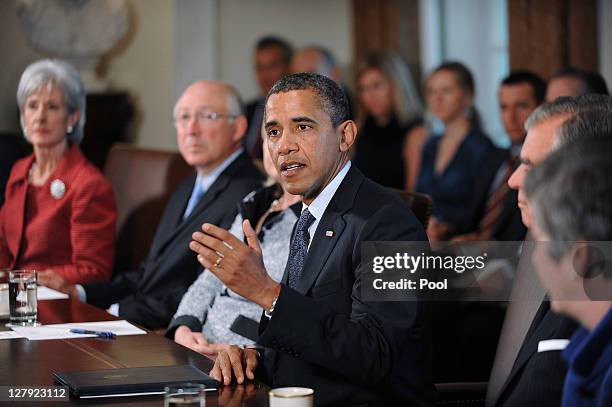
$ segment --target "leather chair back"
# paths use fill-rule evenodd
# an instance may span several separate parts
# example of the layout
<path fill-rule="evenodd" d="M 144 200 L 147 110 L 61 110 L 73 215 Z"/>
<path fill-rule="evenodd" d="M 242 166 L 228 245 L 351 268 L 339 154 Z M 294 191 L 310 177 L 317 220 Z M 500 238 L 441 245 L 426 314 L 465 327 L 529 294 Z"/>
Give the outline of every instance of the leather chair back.
<path fill-rule="evenodd" d="M 425 230 L 427 229 L 428 223 L 432 213 L 432 200 L 430 196 L 426 194 L 415 192 L 410 192 L 399 190 L 395 190 L 401 197 L 411 209 L 417 218 L 422 224 Z"/>
<path fill-rule="evenodd" d="M 104 170 L 105 175 L 112 185 L 116 196 L 117 206 L 117 233 L 115 271 L 120 271 L 136 268 L 145 257 L 149 250 L 156 229 L 170 195 L 179 183 L 187 176 L 193 174 L 193 169 L 186 164 L 178 152 L 164 151 L 145 149 L 125 144 L 114 144 L 109 153 Z"/>

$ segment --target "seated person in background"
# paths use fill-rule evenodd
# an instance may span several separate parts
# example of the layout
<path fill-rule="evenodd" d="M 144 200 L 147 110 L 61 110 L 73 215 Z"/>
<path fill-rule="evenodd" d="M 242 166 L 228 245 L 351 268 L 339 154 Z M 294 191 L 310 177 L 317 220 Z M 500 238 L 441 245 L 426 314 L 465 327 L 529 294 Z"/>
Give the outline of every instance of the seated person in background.
<path fill-rule="evenodd" d="M 511 143 L 510 149 L 494 148 L 481 167 L 480 175 L 476 182 L 475 191 L 464 220 L 459 230 L 462 235 L 454 236 L 453 241 L 484 240 L 522 241 L 525 237 L 526 229 L 522 222 L 517 202 L 517 192 L 509 188 L 507 181 L 520 162 L 519 155 L 526 133 L 524 125 L 529 115 L 543 102 L 546 90 L 546 84 L 543 79 L 529 71 L 517 71 L 512 73 L 502 81 L 498 95 L 502 123 Z"/>
<path fill-rule="evenodd" d="M 8 134 L 4 134 L 0 133 L 0 207 L 4 204 L 5 190 L 13 164 L 21 158 L 26 155 L 21 146 L 21 138 Z"/>
<path fill-rule="evenodd" d="M 415 191 L 431 195 L 433 202 L 433 212 L 427 230 L 430 241 L 443 240 L 456 231 L 458 226 L 464 222 L 465 213 L 473 196 L 477 180 L 480 176 L 482 164 L 493 150 L 493 146 L 489 139 L 481 130 L 479 116 L 473 104 L 475 93 L 475 87 L 472 75 L 468 68 L 459 62 L 447 62 L 439 66 L 431 73 L 426 81 L 426 97 L 428 108 L 444 125 L 443 135 L 430 137 L 423 148 L 421 166 Z"/>
<path fill-rule="evenodd" d="M 178 343 L 198 352 L 211 356 L 215 355 L 221 349 L 227 348 L 228 344 L 245 345 L 253 345 L 258 337 L 257 330 L 262 308 L 258 305 L 245 299 L 228 288 L 209 270 L 204 270 L 184 296 L 166 334 Z M 296 203 L 301 202 L 300 196 L 285 192 L 278 183 L 257 191 L 248 195 L 240 205 L 240 209 L 229 231 L 239 239 L 244 240 L 243 220 L 248 219 L 251 224 L 256 226 L 255 230 L 261 243 L 263 259 L 267 270 L 275 281 L 280 281 L 287 262 L 291 234 L 300 212 L 301 204 L 296 209 Z M 264 159 L 263 163 L 268 176 L 277 181 L 279 177 L 265 144 L 263 154 Z M 241 315 L 252 320 L 239 319 L 233 327 L 236 318 Z"/>
<path fill-rule="evenodd" d="M 546 96 L 546 101 L 550 102 L 561 96 L 579 96 L 592 93 L 610 95 L 605 80 L 599 73 L 569 67 L 561 70 L 550 78 L 547 85 Z"/>
<path fill-rule="evenodd" d="M 351 94 L 348 88 L 342 84 L 342 71 L 331 51 L 323 46 L 315 45 L 311 45 L 301 49 L 293 55 L 291 66 L 291 73 L 309 72 L 323 75 L 333 80 L 341 86 L 347 97 L 349 104 L 349 117 L 354 118 L 353 106 Z"/>
<path fill-rule="evenodd" d="M 551 312 L 549 303 L 545 298 L 545 291 L 529 263 L 517 269 L 503 327 L 487 389 L 486 406 L 507 407 L 527 405 L 558 407 L 561 403 L 563 383 L 567 367 L 557 349 L 553 348 L 546 352 L 538 352 L 538 344 L 543 341 L 568 339 L 576 331 L 576 323 L 568 317 Z M 521 151 L 521 163 L 509 180 L 510 187 L 518 191 L 518 204 L 525 227 L 531 229 L 534 222 L 530 207 L 525 198 L 525 179 L 527 174 L 557 148 L 585 137 L 594 137 L 609 134 L 612 99 L 604 95 L 589 94 L 577 97 L 563 97 L 541 105 L 530 115 L 525 124 L 527 135 Z M 527 244 L 520 257 L 528 256 L 529 248 Z M 596 116 L 585 121 L 577 117 Z M 570 129 L 579 130 L 568 135 Z M 525 290 L 530 294 L 525 297 Z M 534 299 L 529 301 L 524 298 Z"/>
<path fill-rule="evenodd" d="M 562 406 L 612 406 L 612 269 L 609 257 L 612 238 L 612 165 L 612 132 L 605 138 L 584 138 L 559 149 L 529 173 L 525 183 L 525 192 L 534 220 L 532 227 L 534 238 L 538 241 L 532 257 L 538 275 L 550 297 L 552 310 L 575 319 L 581 326 L 571 338 L 562 355 L 569 366 L 563 389 Z"/>
<path fill-rule="evenodd" d="M 258 97 L 251 101 L 246 106 L 246 115 L 248 123 L 248 128 L 243 141 L 244 148 L 252 158 L 262 158 L 261 139 L 260 135 L 263 116 L 264 102 L 264 98 L 274 83 L 290 72 L 291 61 L 293 54 L 293 48 L 288 42 L 281 38 L 273 36 L 266 36 L 258 40 L 255 47 L 254 58 L 254 65 L 255 75 L 260 93 Z"/>
<path fill-rule="evenodd" d="M 409 69 L 399 55 L 390 52 L 370 54 L 358 74 L 357 87 L 360 106 L 359 137 L 356 142 L 354 158 L 355 164 L 367 177 L 385 186 L 401 190 L 412 191 L 415 185 L 421 160 L 422 148 L 427 136 L 421 118 L 422 106 Z"/>
<path fill-rule="evenodd" d="M 190 248 L 198 253 L 197 259 L 221 280 L 230 290 L 266 309 L 260 320 L 258 344 L 266 347 L 260 356 L 255 349 L 244 349 L 233 345 L 219 353 L 210 375 L 227 385 L 235 378 L 239 384 L 256 376 L 273 387 L 302 386 L 314 388 L 317 405 L 431 405 L 434 390 L 430 374 L 430 351 L 422 304 L 415 301 L 364 301 L 361 295 L 362 276 L 367 265 L 361 254 L 362 241 L 424 241 L 426 236 L 421 224 L 397 194 L 367 179 L 349 160 L 349 152 L 357 133 L 356 125 L 348 116 L 348 102 L 344 93 L 334 81 L 319 74 L 299 73 L 287 76 L 275 84 L 267 97 L 264 121 L 267 145 L 285 190 L 302 196 L 304 204 L 292 236 L 287 264 L 281 285 L 271 278 L 264 265 L 258 240 L 249 222 L 242 223 L 248 245 L 221 228 L 210 224 L 203 225 L 202 232 L 194 233 Z"/>
<path fill-rule="evenodd" d="M 83 137 L 86 103 L 85 90 L 77 70 L 66 62 L 58 60 L 41 60 L 28 66 L 21 76 L 17 92 L 17 98 L 24 137 L 33 147 L 33 154 L 19 161 L 13 166 L 6 190 L 6 200 L 0 211 L 0 268 L 38 270 L 38 284 L 51 286 L 57 281 L 66 281 L 72 284 L 108 281 L 111 275 L 114 252 L 116 209 L 112 188 L 106 179 L 82 154 L 78 146 Z"/>
<path fill-rule="evenodd" d="M 197 172 L 181 183 L 171 197 L 159 222 L 149 254 L 138 269 L 117 274 L 109 283 L 76 286 L 63 283 L 53 288 L 61 290 L 99 307 L 106 308 L 113 314 L 151 329 L 166 328 L 186 290 L 196 279 L 202 269 L 188 247 L 192 232 L 199 229 L 204 222 L 215 222 L 229 227 L 236 214 L 236 205 L 247 193 L 261 186 L 263 177 L 253 165 L 240 144 L 247 126 L 239 95 L 230 85 L 213 81 L 199 81 L 189 86 L 178 100 L 173 112 L 179 150 L 186 162 Z"/>

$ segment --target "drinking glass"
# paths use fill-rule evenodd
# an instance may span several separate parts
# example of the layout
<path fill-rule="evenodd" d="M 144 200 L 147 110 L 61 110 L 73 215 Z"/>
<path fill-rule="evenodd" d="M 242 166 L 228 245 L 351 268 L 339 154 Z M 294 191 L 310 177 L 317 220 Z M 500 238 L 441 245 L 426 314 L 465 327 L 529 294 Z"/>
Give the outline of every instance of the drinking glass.
<path fill-rule="evenodd" d="M 36 271 L 32 270 L 14 270 L 9 272 L 9 281 L 8 285 L 9 297 L 9 316 L 10 326 L 37 326 L 37 286 Z"/>

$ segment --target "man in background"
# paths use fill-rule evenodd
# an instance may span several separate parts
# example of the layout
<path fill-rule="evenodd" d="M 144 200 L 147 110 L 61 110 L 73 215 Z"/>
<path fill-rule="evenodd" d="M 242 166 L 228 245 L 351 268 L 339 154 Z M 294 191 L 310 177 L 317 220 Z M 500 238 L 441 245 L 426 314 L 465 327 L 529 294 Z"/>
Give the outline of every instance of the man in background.
<path fill-rule="evenodd" d="M 317 73 L 323 75 L 333 80 L 341 86 L 347 97 L 349 104 L 349 117 L 354 118 L 354 113 L 352 97 L 347 87 L 342 84 L 342 73 L 336 59 L 329 49 L 318 45 L 312 45 L 303 48 L 296 52 L 292 60 L 291 69 L 292 73 L 306 72 Z"/>
<path fill-rule="evenodd" d="M 455 241 L 481 240 L 519 241 L 524 239 L 526 229 L 521 220 L 520 211 L 517 205 L 517 191 L 510 189 L 507 183 L 510 176 L 519 165 L 519 155 L 526 136 L 525 123 L 530 114 L 545 100 L 546 84 L 544 80 L 530 71 L 517 71 L 512 73 L 502 81 L 498 96 L 501 120 L 511 144 L 509 149 L 495 149 L 482 166 L 482 174 L 476 185 L 473 200 L 473 204 L 469 209 L 466 217 L 467 221 L 462 228 L 462 234 L 455 237 Z"/>
<path fill-rule="evenodd" d="M 609 95 L 609 92 L 605 80 L 599 73 L 595 72 L 582 70 L 570 67 L 562 70 L 555 74 L 549 80 L 546 93 L 546 102 L 554 101 L 557 97 L 566 96 L 578 96 L 593 93 Z"/>
<path fill-rule="evenodd" d="M 576 322 L 552 312 L 544 290 L 531 267 L 518 268 L 513 289 L 487 391 L 486 406 L 515 406 L 519 405 L 560 406 L 566 366 L 561 357 L 562 346 L 550 347 L 541 352 L 540 343 L 553 340 L 555 344 L 563 344 L 576 330 Z M 508 181 L 510 187 L 518 191 L 518 204 L 523 222 L 528 229 L 533 225 L 533 218 L 525 196 L 525 178 L 528 171 L 547 157 L 553 149 L 572 142 L 572 138 L 563 137 L 565 124 L 570 125 L 580 116 L 598 114 L 606 116 L 612 111 L 612 101 L 605 95 L 588 94 L 580 97 L 564 97 L 541 106 L 532 113 L 526 123 L 527 136 L 522 148 L 520 158 L 521 163 Z M 580 133 L 584 137 L 599 133 L 597 125 Z M 521 256 L 531 256 L 525 247 Z M 523 300 L 511 300 L 517 296 Z M 595 120 L 592 124 L 597 124 L 600 120 Z"/>
<path fill-rule="evenodd" d="M 265 96 L 277 81 L 290 72 L 290 66 L 293 55 L 293 50 L 291 46 L 288 42 L 281 38 L 273 36 L 267 36 L 258 40 L 255 48 L 254 61 L 254 66 L 255 74 L 260 93 L 260 96 L 247 104 L 246 109 L 246 115 L 248 123 L 248 129 L 244 141 L 244 146 L 248 154 L 254 158 L 262 158 L 262 149 L 260 133 L 263 116 Z"/>
<path fill-rule="evenodd" d="M 186 291 L 203 269 L 188 247 L 193 232 L 200 229 L 203 222 L 212 222 L 229 228 L 237 212 L 237 205 L 246 194 L 261 186 L 263 177 L 253 165 L 241 144 L 247 125 L 239 95 L 230 85 L 214 81 L 199 81 L 189 86 L 176 103 L 174 110 L 174 121 L 179 149 L 185 161 L 194 168 L 194 174 L 179 184 L 169 200 L 158 226 L 148 255 L 138 269 L 119 273 L 109 282 L 104 283 L 72 286 L 60 281 L 50 287 L 75 296 L 91 304 L 107 309 L 112 314 L 152 329 L 166 328 Z"/>

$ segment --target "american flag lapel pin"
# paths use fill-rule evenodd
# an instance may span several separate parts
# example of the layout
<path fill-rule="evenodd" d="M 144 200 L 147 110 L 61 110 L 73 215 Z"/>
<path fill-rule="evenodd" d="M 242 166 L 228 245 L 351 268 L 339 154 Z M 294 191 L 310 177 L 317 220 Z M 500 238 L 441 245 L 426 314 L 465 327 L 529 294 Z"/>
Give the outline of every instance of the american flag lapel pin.
<path fill-rule="evenodd" d="M 332 230 L 327 230 L 326 233 L 326 237 L 333 237 L 334 233 Z"/>

